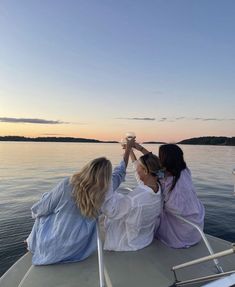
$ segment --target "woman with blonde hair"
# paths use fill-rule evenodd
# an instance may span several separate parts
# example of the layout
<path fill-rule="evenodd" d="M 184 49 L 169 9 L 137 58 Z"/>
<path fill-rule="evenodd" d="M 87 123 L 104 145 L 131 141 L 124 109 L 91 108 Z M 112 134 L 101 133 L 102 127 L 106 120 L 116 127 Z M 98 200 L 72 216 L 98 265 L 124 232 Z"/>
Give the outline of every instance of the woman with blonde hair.
<path fill-rule="evenodd" d="M 104 157 L 97 158 L 85 165 L 81 171 L 75 174 L 70 178 L 66 178 L 59 183 L 53 190 L 43 195 L 40 201 L 33 205 L 31 209 L 33 218 L 35 218 L 35 222 L 31 232 L 26 241 L 28 246 L 28 250 L 32 253 L 32 263 L 35 265 L 44 265 L 58 263 L 80 261 L 86 258 L 96 250 L 96 221 L 101 211 L 102 204 L 103 204 L 107 195 L 117 188 L 124 179 L 130 151 L 133 143 L 133 140 L 127 142 L 127 147 L 120 165 L 115 168 L 113 172 L 111 162 Z"/>

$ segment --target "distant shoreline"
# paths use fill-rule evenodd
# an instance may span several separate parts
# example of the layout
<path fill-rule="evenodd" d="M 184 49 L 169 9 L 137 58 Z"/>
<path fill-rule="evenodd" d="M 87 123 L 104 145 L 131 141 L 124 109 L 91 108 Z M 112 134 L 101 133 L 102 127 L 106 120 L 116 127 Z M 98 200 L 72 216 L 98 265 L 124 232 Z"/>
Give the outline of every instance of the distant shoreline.
<path fill-rule="evenodd" d="M 80 138 L 68 137 L 38 137 L 34 138 L 19 136 L 0 136 L 0 141 L 24 142 L 62 142 L 67 143 L 71 142 L 74 143 L 118 143 L 118 141 L 102 141 L 95 139 Z M 235 137 L 220 137 L 212 136 L 206 137 L 207 136 L 203 137 L 193 138 L 183 140 L 176 143 L 178 144 L 191 145 L 208 145 L 231 146 L 235 146 Z M 145 144 L 165 144 L 165 142 L 155 141 L 146 141 L 142 143 Z"/>
<path fill-rule="evenodd" d="M 219 136 L 221 137 L 213 136 L 207 136 L 203 137 L 193 138 L 183 140 L 177 143 L 177 144 L 194 145 L 209 145 L 226 146 L 235 146 L 235 137 L 225 137 Z"/>
<path fill-rule="evenodd" d="M 119 143 L 116 141 L 102 141 L 94 139 L 79 138 L 67 137 L 38 137 L 34 138 L 18 136 L 1 136 L 0 139 L 0 141 L 5 141 L 24 142 L 65 142 L 70 143 L 68 142 L 86 143 Z"/>

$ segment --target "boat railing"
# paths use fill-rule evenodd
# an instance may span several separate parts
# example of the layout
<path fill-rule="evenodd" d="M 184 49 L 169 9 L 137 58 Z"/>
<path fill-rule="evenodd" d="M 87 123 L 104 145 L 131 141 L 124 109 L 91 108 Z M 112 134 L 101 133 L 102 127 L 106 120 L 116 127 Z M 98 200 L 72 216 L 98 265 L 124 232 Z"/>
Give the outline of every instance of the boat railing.
<path fill-rule="evenodd" d="M 179 215 L 170 213 L 174 216 L 184 222 L 194 227 L 200 234 L 208 250 L 210 255 L 211 255 L 215 254 L 207 238 L 206 237 L 205 233 L 203 231 L 199 226 L 192 222 L 186 219 Z M 218 259 L 214 258 L 213 261 L 217 270 L 219 273 L 223 273 L 223 270 L 219 263 Z"/>
<path fill-rule="evenodd" d="M 205 262 L 229 255 L 235 253 L 235 244 L 232 244 L 231 248 L 214 254 L 190 261 L 176 266 L 172 267 L 172 271 L 174 272 L 175 280 L 174 286 L 183 286 L 191 284 L 206 282 L 220 278 L 235 273 L 235 269 L 227 272 L 222 272 L 222 273 L 205 276 L 183 281 L 178 281 L 176 275 L 175 271 L 180 269 L 183 268 L 197 264 Z M 230 285 L 225 285 L 228 286 L 232 286 Z"/>
<path fill-rule="evenodd" d="M 210 254 L 211 255 L 198 259 L 179 265 L 172 267 L 172 271 L 174 272 L 175 280 L 177 282 L 179 282 L 176 275 L 175 271 L 181 268 L 209 260 L 213 260 L 214 263 L 219 274 L 212 275 L 204 277 L 208 279 L 209 277 L 214 279 L 215 278 L 219 277 L 219 275 L 224 276 L 231 273 L 235 272 L 235 271 L 225 272 L 223 270 L 219 263 L 218 259 L 216 259 L 222 256 L 219 255 L 223 253 L 223 256 L 233 253 L 235 249 L 234 243 L 232 249 L 227 250 L 230 253 L 226 253 L 226 251 L 218 253 L 214 253 L 214 252 L 202 229 L 197 225 L 190 221 L 176 214 L 171 214 L 173 215 L 177 218 L 186 223 L 194 227 L 200 234 Z M 103 256 L 103 250 L 99 222 L 98 219 L 96 224 L 97 234 L 97 239 L 98 255 L 99 277 L 99 286 L 101 287 L 105 287 L 104 265 Z M 186 281 L 181 281 L 181 286 L 188 284 L 194 279 Z M 202 259 L 204 258 L 210 258 L 208 259 Z M 202 278 L 199 279 L 202 280 Z M 178 286 L 180 285 L 175 285 Z"/>
<path fill-rule="evenodd" d="M 234 177 L 233 176 L 234 180 L 234 195 L 235 193 L 235 169 L 233 169 L 232 173 Z"/>
<path fill-rule="evenodd" d="M 101 234 L 100 229 L 99 222 L 97 219 L 96 225 L 97 235 L 97 239 L 98 257 L 99 275 L 99 286 L 101 287 L 105 287 L 104 274 L 104 268 L 103 253 L 103 249 L 102 245 Z"/>

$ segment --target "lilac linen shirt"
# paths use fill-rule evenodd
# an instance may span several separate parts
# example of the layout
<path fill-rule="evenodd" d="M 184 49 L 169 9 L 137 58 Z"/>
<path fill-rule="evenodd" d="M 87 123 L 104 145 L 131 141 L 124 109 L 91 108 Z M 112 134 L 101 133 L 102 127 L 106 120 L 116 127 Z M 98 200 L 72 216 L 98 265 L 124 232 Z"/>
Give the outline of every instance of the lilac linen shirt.
<path fill-rule="evenodd" d="M 186 167 L 181 173 L 180 177 L 177 182 L 173 190 L 171 192 L 170 189 L 172 184 L 173 178 L 172 176 L 168 176 L 162 181 L 163 197 L 163 210 L 161 214 L 160 221 L 160 225 L 156 233 L 156 237 L 164 243 L 169 246 L 175 248 L 185 248 L 193 245 L 199 242 L 201 238 L 200 234 L 195 228 L 177 218 L 172 214 L 176 214 L 196 224 L 203 229 L 204 225 L 204 220 L 205 212 L 204 207 L 198 198 L 194 187 L 192 181 L 190 170 Z"/>

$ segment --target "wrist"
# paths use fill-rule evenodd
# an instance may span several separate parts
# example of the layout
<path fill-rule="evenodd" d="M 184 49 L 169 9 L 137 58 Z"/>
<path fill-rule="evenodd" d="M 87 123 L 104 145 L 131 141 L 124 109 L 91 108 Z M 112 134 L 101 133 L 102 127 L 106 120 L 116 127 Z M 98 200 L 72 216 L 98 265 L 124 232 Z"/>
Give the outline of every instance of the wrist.
<path fill-rule="evenodd" d="M 130 149 L 134 146 L 133 145 L 129 140 L 126 145 L 127 148 Z"/>

